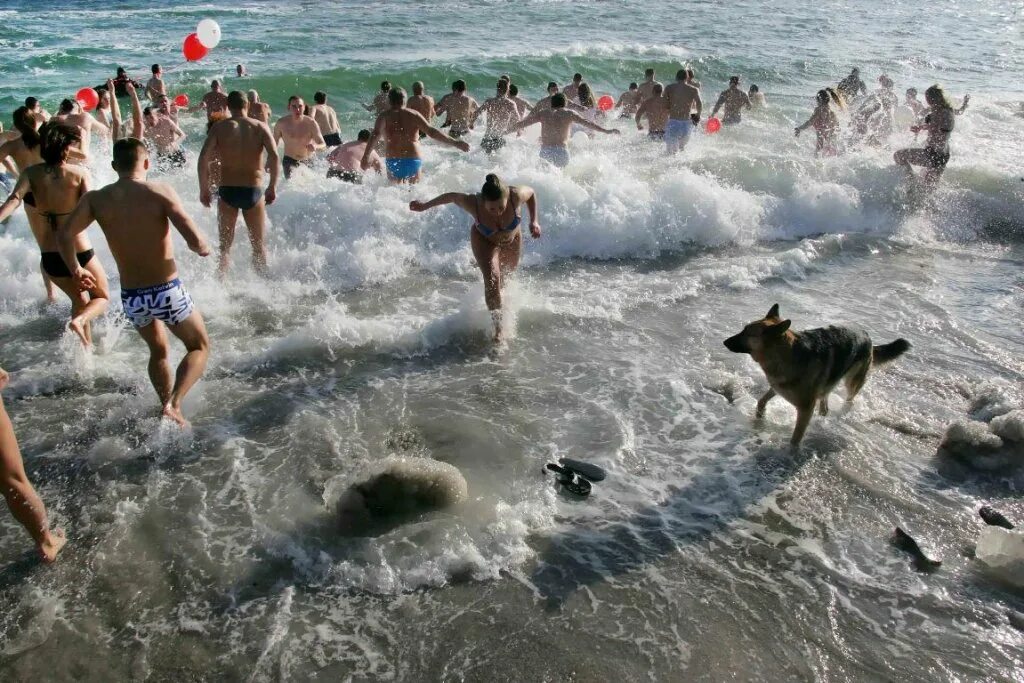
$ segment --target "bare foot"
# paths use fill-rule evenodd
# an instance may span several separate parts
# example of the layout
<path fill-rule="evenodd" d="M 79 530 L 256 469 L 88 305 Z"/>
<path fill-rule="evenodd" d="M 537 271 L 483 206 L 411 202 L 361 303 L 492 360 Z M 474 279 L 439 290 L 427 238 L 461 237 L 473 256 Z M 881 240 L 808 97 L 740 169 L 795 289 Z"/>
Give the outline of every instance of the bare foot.
<path fill-rule="evenodd" d="M 67 542 L 67 538 L 63 529 L 57 529 L 47 533 L 47 537 L 38 547 L 43 562 L 49 564 L 55 561 L 60 550 L 64 547 Z"/>
<path fill-rule="evenodd" d="M 89 348 L 90 344 L 83 324 L 78 318 L 74 318 L 68 323 L 68 328 L 78 336 L 82 343 L 83 347 Z"/>
<path fill-rule="evenodd" d="M 164 417 L 171 420 L 183 428 L 187 428 L 191 425 L 184 417 L 179 408 L 176 408 L 169 403 L 164 406 L 162 413 Z"/>

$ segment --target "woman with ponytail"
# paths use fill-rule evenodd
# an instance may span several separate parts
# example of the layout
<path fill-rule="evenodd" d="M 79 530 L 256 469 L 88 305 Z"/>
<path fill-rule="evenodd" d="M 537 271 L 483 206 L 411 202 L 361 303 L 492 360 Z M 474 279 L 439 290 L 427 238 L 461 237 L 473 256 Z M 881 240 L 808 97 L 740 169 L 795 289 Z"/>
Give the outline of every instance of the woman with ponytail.
<path fill-rule="evenodd" d="M 541 236 L 536 195 L 532 188 L 525 186 L 509 186 L 494 173 L 487 175 L 480 192 L 475 194 L 445 193 L 425 202 L 413 200 L 408 207 L 413 211 L 420 212 L 446 204 L 455 204 L 475 219 L 469 233 L 472 250 L 484 278 L 485 300 L 494 324 L 494 342 L 501 343 L 504 337 L 502 318 L 502 290 L 507 278 L 518 266 L 522 250 L 522 239 L 520 227 L 522 219 L 521 207 L 525 204 L 530 212 L 530 233 L 535 240 Z"/>
<path fill-rule="evenodd" d="M 839 130 L 839 122 L 836 110 L 845 110 L 845 102 L 841 94 L 830 87 L 819 91 L 816 96 L 817 106 L 809 119 L 803 124 L 795 128 L 795 134 L 798 138 L 800 133 L 809 127 L 814 127 L 816 134 L 816 154 L 820 156 L 836 156 L 839 152 L 838 136 Z"/>
<path fill-rule="evenodd" d="M 90 322 L 106 309 L 109 297 L 105 273 L 84 232 L 77 237 L 76 250 L 79 264 L 93 274 L 97 284 L 88 291 L 79 291 L 74 282 L 70 270 L 58 251 L 57 231 L 64 219 L 72 212 L 79 200 L 88 190 L 88 173 L 85 168 L 67 163 L 73 148 L 81 143 L 81 135 L 77 127 L 51 122 L 39 129 L 39 152 L 42 162 L 23 169 L 11 194 L 0 207 L 0 221 L 6 219 L 24 202 L 30 226 L 41 251 L 41 269 L 68 296 L 72 304 L 72 316 L 69 327 L 81 340 L 85 347 L 91 344 Z"/>

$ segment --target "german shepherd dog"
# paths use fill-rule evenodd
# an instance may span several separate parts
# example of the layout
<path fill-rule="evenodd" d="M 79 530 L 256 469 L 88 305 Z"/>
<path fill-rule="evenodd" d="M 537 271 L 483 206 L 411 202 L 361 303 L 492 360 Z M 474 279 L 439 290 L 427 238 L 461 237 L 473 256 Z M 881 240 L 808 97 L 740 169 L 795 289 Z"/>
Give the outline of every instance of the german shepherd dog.
<path fill-rule="evenodd" d="M 875 347 L 866 333 L 853 329 L 833 326 L 796 332 L 790 330 L 791 321 L 780 319 L 779 306 L 775 303 L 764 318 L 747 324 L 740 333 L 725 340 L 724 344 L 730 351 L 750 354 L 766 374 L 770 389 L 757 402 L 756 417 L 761 419 L 769 401 L 778 394 L 797 408 L 798 414 L 791 442 L 795 448 L 801 442 L 817 404 L 822 415 L 828 414 L 828 395 L 842 379 L 846 384 L 848 406 L 862 388 L 872 367 L 893 361 L 910 349 L 910 343 L 902 338 L 887 344 Z"/>

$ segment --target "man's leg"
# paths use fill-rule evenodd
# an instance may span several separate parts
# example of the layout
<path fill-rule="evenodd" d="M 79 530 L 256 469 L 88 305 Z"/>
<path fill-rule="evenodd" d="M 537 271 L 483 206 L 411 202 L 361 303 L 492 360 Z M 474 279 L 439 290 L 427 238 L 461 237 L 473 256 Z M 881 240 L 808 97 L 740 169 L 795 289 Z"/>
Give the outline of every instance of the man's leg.
<path fill-rule="evenodd" d="M 153 320 L 150 324 L 136 329 L 149 348 L 150 356 L 148 367 L 149 377 L 162 405 L 166 405 L 170 399 L 172 387 L 172 378 L 169 363 L 167 338 L 163 323 L 158 320 Z"/>
<path fill-rule="evenodd" d="M 226 275 L 230 260 L 230 251 L 233 243 L 238 214 L 238 210 L 220 199 L 218 203 L 218 214 L 220 246 L 218 273 L 220 277 Z"/>
<path fill-rule="evenodd" d="M 12 423 L 0 399 L 0 485 L 3 489 L 2 493 L 13 516 L 31 535 L 44 561 L 53 562 L 66 541 L 64 532 L 58 529 L 51 533 L 46 515 L 45 506 L 27 478 Z"/>
<path fill-rule="evenodd" d="M 184 426 L 188 425 L 180 410 L 182 400 L 202 375 L 206 367 L 209 353 L 209 341 L 202 314 L 196 308 L 190 316 L 179 324 L 168 326 L 172 333 L 185 345 L 186 353 L 178 366 L 172 391 L 164 408 L 164 414 Z"/>
<path fill-rule="evenodd" d="M 257 205 L 243 212 L 243 217 L 248 229 L 252 250 L 252 258 L 254 270 L 261 276 L 267 276 L 267 255 L 265 243 L 266 215 L 265 201 L 262 197 Z"/>

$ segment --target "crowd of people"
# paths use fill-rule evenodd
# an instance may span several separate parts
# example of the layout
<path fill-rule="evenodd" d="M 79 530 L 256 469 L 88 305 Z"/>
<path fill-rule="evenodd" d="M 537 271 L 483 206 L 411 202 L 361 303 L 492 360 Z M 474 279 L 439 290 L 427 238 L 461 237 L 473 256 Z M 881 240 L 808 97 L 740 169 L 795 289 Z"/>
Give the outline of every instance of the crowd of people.
<path fill-rule="evenodd" d="M 202 316 L 178 275 L 170 229 L 177 230 L 190 250 L 203 258 L 214 252 L 170 185 L 149 179 L 150 172 L 187 165 L 179 119 L 183 109 L 170 99 L 162 68 L 155 64 L 145 85 L 121 70 L 101 87 L 97 110 L 88 114 L 74 99 L 64 99 L 53 116 L 32 96 L 12 114 L 14 130 L 0 135 L 0 161 L 16 179 L 0 209 L 1 222 L 22 206 L 41 253 L 40 265 L 48 299 L 54 300 L 58 288 L 72 302 L 69 328 L 87 348 L 92 344 L 92 322 L 108 308 L 110 295 L 107 277 L 88 240 L 87 229 L 95 222 L 103 232 L 117 266 L 122 312 L 149 348 L 148 373 L 165 418 L 187 427 L 181 402 L 203 373 L 211 347 Z M 315 92 L 312 106 L 296 94 L 288 100 L 288 113 L 272 124 L 272 111 L 255 89 L 226 91 L 218 79 L 189 112 L 206 112 L 206 136 L 196 162 L 200 203 L 211 208 L 216 195 L 219 237 L 218 274 L 226 275 L 239 212 L 248 229 L 255 272 L 267 274 L 266 207 L 275 201 L 280 176 L 287 178 L 325 152 L 329 178 L 360 184 L 366 172 L 384 173 L 393 183 L 415 183 L 424 175 L 422 144 L 425 138 L 468 153 L 467 134 L 485 119 L 481 148 L 490 155 L 503 148 L 508 137 L 539 124 L 539 158 L 559 168 L 570 163 L 569 141 L 575 133 L 618 135 L 612 119 L 630 119 L 671 155 L 683 151 L 700 123 L 705 105 L 692 69 L 680 69 L 668 86 L 660 83 L 651 67 L 641 83 L 631 83 L 612 111 L 603 111 L 592 88 L 578 72 L 565 87 L 549 82 L 546 95 L 531 106 L 508 75 L 497 79 L 494 95 L 478 104 L 461 78 L 452 83 L 451 92 L 435 102 L 421 81 L 412 84 L 412 97 L 386 80 L 365 109 L 377 118 L 345 143 L 338 117 L 325 92 Z M 485 302 L 492 315 L 494 341 L 503 341 L 502 288 L 523 252 L 523 206 L 529 213 L 528 229 L 534 240 L 541 237 L 538 196 L 531 187 L 510 185 L 492 172 L 476 193 L 445 193 L 427 201 L 410 201 L 409 209 L 417 212 L 452 203 L 471 216 L 470 245 L 484 279 Z M 893 132 L 898 101 L 888 76 L 879 77 L 879 89 L 869 93 L 856 69 L 835 87 L 820 90 L 812 116 L 794 132 L 815 129 L 818 155 L 834 155 L 843 151 L 842 121 L 850 109 L 847 143 L 883 145 Z M 64 543 L 64 534 L 50 531 L 43 505 L 27 480 L 9 418 L 0 404 L 0 476 L 8 506 L 33 537 L 44 560 L 52 561 Z M 911 173 L 913 164 L 926 167 L 925 180 L 936 181 L 949 161 L 949 138 L 961 109 L 955 111 L 939 85 L 926 89 L 924 104 L 910 88 L 904 101 L 915 117 L 911 131 L 928 133 L 924 148 L 897 150 L 894 161 Z M 710 113 L 725 126 L 741 125 L 743 110 L 768 106 L 757 84 L 744 91 L 737 75 L 719 95 Z M 92 188 L 93 136 L 109 138 L 116 181 L 99 189 Z M 170 365 L 168 331 L 183 344 L 186 353 L 173 373 Z M 123 120 L 119 99 L 128 99 L 132 119 Z M 0 389 L 8 380 L 0 369 Z"/>

